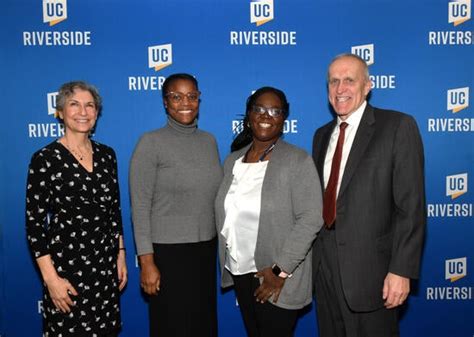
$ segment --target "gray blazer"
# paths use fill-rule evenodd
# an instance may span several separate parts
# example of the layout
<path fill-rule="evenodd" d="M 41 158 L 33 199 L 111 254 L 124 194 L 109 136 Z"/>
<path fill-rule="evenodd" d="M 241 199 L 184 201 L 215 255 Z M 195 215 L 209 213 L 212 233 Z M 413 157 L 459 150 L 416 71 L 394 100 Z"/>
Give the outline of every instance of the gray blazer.
<path fill-rule="evenodd" d="M 299 309 L 310 303 L 312 299 L 312 287 L 311 283 L 312 269 L 312 258 L 311 247 L 314 240 L 323 223 L 321 212 L 322 208 L 322 202 L 321 189 L 317 172 L 312 158 L 303 150 L 279 139 L 274 149 L 265 174 L 262 188 L 261 205 L 258 234 L 255 255 L 255 262 L 258 270 L 271 266 L 275 263 L 292 276 L 286 280 L 277 303 L 269 302 L 277 306 L 288 309 Z M 224 177 L 219 189 L 215 203 L 216 221 L 219 243 L 219 256 L 221 271 L 221 287 L 227 287 L 233 284 L 232 278 L 225 266 L 226 242 L 221 233 L 225 218 L 224 202 L 233 179 L 232 171 L 235 161 L 242 156 L 248 150 L 249 146 L 230 154 L 224 163 Z"/>

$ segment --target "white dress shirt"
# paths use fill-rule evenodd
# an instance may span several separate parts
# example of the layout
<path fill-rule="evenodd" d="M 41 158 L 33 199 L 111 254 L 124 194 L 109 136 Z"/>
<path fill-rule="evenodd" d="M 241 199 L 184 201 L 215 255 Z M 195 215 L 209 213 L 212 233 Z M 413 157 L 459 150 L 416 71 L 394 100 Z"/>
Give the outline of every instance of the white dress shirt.
<path fill-rule="evenodd" d="M 348 125 L 345 130 L 345 134 L 338 182 L 337 185 L 337 194 L 338 194 L 345 168 L 353 142 L 362 117 L 364 111 L 368 102 L 364 101 L 360 107 L 355 111 L 344 121 L 337 117 L 337 125 L 332 132 L 326 154 L 324 165 L 324 186 L 326 189 L 331 172 L 332 161 L 335 151 L 340 131 L 339 125 L 345 121 Z"/>
<path fill-rule="evenodd" d="M 229 270 L 233 275 L 241 275 L 257 271 L 254 257 L 257 240 L 260 214 L 261 204 L 261 194 L 263 181 L 267 167 L 268 161 L 252 163 L 246 163 L 242 162 L 243 156 L 235 162 L 233 169 L 233 180 L 225 199 L 224 205 L 225 211 L 225 219 L 221 234 L 226 238 L 226 251 L 225 268 Z"/>

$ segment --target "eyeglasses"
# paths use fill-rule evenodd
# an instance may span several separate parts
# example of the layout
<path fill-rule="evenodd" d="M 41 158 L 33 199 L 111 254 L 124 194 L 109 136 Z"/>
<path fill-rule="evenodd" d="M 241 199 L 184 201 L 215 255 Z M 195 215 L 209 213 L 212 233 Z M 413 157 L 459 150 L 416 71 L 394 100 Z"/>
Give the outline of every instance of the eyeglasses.
<path fill-rule="evenodd" d="M 165 95 L 165 97 L 169 98 L 172 102 L 176 103 L 180 103 L 185 100 L 185 96 L 189 102 L 196 102 L 199 100 L 201 92 L 200 94 L 199 90 L 194 92 L 190 92 L 186 94 L 185 94 L 178 92 L 170 92 Z"/>
<path fill-rule="evenodd" d="M 273 118 L 276 118 L 281 116 L 284 114 L 284 110 L 279 108 L 266 108 L 261 106 L 255 105 L 251 107 L 251 112 L 255 113 L 259 115 L 263 115 L 266 113 Z"/>

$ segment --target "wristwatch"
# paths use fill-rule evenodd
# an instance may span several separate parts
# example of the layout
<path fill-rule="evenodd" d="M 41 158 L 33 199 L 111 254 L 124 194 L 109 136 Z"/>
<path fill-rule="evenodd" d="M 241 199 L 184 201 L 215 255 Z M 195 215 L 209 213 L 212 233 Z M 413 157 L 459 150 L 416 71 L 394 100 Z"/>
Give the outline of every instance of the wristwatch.
<path fill-rule="evenodd" d="M 277 264 L 273 264 L 272 269 L 272 273 L 276 276 L 285 279 L 288 277 L 288 274 L 283 271 L 282 270 Z"/>

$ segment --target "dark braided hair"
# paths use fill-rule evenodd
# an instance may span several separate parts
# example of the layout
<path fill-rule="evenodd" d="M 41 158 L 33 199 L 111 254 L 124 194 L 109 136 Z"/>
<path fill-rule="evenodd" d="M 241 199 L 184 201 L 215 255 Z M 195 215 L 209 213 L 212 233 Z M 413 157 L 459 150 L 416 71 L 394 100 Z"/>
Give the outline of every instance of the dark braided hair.
<path fill-rule="evenodd" d="M 258 98 L 262 95 L 269 92 L 274 94 L 279 97 L 284 113 L 285 121 L 289 114 L 289 104 L 287 100 L 286 96 L 283 91 L 275 88 L 266 86 L 267 87 L 262 87 L 257 90 L 250 96 L 248 98 L 246 102 L 246 110 L 244 118 L 242 122 L 242 131 L 236 136 L 231 145 L 231 152 L 236 151 L 244 147 L 249 144 L 253 141 L 253 136 L 252 131 L 249 125 L 249 115 L 252 108 Z"/>

